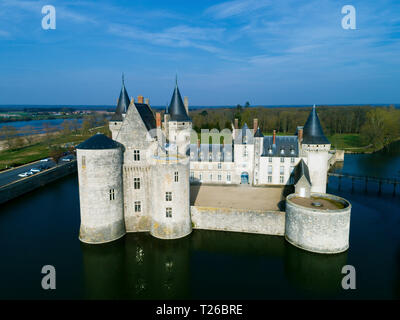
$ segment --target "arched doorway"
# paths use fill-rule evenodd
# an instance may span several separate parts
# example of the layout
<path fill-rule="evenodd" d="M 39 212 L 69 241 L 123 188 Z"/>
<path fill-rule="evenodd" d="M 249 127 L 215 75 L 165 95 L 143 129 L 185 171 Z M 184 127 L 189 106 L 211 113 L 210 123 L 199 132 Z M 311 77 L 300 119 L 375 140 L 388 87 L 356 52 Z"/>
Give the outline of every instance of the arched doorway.
<path fill-rule="evenodd" d="M 249 176 L 247 172 L 242 172 L 241 175 L 241 184 L 248 184 L 249 182 Z"/>

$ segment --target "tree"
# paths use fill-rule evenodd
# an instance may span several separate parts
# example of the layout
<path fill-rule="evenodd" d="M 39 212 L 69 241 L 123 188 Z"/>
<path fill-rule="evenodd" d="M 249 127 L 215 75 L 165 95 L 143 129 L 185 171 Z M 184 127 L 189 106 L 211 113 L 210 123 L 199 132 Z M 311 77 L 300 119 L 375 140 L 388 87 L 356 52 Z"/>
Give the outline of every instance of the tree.
<path fill-rule="evenodd" d="M 24 135 L 24 137 L 30 146 L 31 143 L 32 144 L 34 136 L 34 127 L 30 125 L 28 125 L 23 127 L 22 126 L 21 130 Z"/>
<path fill-rule="evenodd" d="M 17 129 L 13 126 L 6 125 L 0 128 L 0 139 L 5 141 L 8 148 L 12 148 L 13 146 L 13 138 L 14 140 L 17 134 Z"/>

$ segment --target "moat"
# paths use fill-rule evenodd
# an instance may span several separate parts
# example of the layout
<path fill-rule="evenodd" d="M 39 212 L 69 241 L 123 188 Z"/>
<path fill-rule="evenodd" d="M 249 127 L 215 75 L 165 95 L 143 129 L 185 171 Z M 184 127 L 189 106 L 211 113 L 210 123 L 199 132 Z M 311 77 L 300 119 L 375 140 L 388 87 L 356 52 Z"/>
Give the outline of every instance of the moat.
<path fill-rule="evenodd" d="M 330 255 L 318 255 L 301 250 L 287 243 L 283 237 L 227 232 L 196 230 L 186 238 L 166 241 L 156 239 L 145 233 L 127 235 L 123 238 L 110 244 L 93 246 L 83 244 L 78 240 L 79 226 L 79 203 L 77 175 L 72 175 L 3 205 L 0 210 L 1 276 L 0 298 L 69 299 L 116 298 L 139 299 L 172 299 L 176 298 L 201 299 L 213 298 L 276 299 L 328 298 L 345 299 L 400 299 L 400 191 L 398 187 L 396 197 L 392 196 L 392 185 L 383 186 L 381 195 L 377 195 L 377 185 L 370 184 L 366 194 L 361 181 L 351 192 L 351 182 L 342 178 L 340 192 L 337 179 L 330 176 L 327 192 L 348 199 L 352 205 L 350 247 L 345 253 Z M 400 175 L 400 156 L 395 154 L 346 155 L 344 168 L 337 167 L 337 171 L 388 177 Z M 39 286 L 42 278 L 41 267 L 47 264 L 54 265 L 57 273 L 57 290 L 45 291 Z M 355 266 L 357 274 L 357 289 L 345 291 L 341 287 L 341 269 L 345 264 Z"/>

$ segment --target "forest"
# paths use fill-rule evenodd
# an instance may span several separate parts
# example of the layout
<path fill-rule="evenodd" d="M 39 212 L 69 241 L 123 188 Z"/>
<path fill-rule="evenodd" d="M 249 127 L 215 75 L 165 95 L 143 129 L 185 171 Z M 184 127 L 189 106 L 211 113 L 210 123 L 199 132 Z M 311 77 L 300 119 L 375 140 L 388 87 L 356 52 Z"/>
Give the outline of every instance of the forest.
<path fill-rule="evenodd" d="M 317 110 L 324 132 L 327 136 L 331 136 L 345 134 L 358 134 L 363 145 L 371 145 L 375 151 L 400 138 L 400 109 L 396 109 L 393 105 L 380 107 L 370 106 L 358 106 L 318 106 Z M 272 130 L 276 130 L 278 134 L 285 134 L 290 135 L 295 133 L 297 126 L 304 126 L 312 107 L 281 107 L 277 108 L 257 107 L 251 107 L 247 101 L 244 106 L 238 105 L 234 108 L 197 109 L 190 112 L 190 115 L 193 121 L 193 128 L 200 133 L 200 128 L 215 128 L 219 130 L 226 128 L 231 128 L 232 119 L 238 118 L 240 127 L 246 122 L 251 129 L 253 126 L 253 119 L 257 117 L 259 126 L 264 134 L 272 134 Z"/>

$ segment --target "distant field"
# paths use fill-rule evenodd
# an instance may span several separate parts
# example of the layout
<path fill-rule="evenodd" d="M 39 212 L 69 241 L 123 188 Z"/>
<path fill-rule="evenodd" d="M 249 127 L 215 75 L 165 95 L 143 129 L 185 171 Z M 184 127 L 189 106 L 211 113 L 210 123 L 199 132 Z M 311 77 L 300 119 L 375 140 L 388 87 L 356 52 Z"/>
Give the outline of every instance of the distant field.
<path fill-rule="evenodd" d="M 362 141 L 360 134 L 335 134 L 327 137 L 331 143 L 333 147 L 338 149 L 357 148 L 364 147 L 365 145 Z"/>
<path fill-rule="evenodd" d="M 54 146 L 62 146 L 68 143 L 75 145 L 85 140 L 94 134 L 93 132 L 84 135 L 78 134 L 73 134 L 73 133 L 66 135 L 60 132 L 60 133 L 46 141 L 37 142 L 31 145 L 26 146 L 13 150 L 8 149 L 0 152 L 0 170 L 3 170 L 12 166 L 16 166 L 24 164 L 38 160 L 44 158 L 49 157 L 50 151 L 49 145 Z M 96 131 L 103 131 L 101 128 Z"/>

